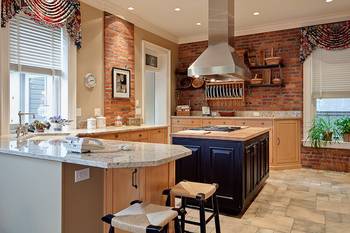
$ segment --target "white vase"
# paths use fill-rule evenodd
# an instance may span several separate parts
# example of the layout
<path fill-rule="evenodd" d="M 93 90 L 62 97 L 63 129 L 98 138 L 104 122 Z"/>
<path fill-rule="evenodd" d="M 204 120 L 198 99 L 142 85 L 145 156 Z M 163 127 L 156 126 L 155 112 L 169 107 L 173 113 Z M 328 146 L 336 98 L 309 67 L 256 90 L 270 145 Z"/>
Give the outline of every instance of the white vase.
<path fill-rule="evenodd" d="M 52 123 L 52 127 L 54 131 L 62 131 L 62 125 L 58 123 Z"/>

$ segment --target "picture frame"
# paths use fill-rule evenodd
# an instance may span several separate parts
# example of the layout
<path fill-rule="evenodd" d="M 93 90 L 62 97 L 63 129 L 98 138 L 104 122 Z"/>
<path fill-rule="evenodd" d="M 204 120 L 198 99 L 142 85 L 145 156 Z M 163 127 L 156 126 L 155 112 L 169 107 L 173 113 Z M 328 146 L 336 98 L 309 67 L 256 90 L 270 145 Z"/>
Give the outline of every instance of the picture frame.
<path fill-rule="evenodd" d="M 130 70 L 126 69 L 119 68 L 113 67 L 112 70 L 112 97 L 115 98 L 121 98 L 126 99 L 130 98 L 130 74 L 131 74 Z"/>

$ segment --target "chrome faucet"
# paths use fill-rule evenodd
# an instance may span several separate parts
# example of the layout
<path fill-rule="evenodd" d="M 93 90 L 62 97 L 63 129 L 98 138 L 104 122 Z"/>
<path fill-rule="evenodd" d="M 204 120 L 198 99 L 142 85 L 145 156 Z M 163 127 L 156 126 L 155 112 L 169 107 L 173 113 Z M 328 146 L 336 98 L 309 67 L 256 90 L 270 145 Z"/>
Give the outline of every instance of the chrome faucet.
<path fill-rule="evenodd" d="M 35 113 L 27 113 L 19 111 L 18 114 L 19 120 L 19 124 L 16 129 L 16 134 L 18 139 L 21 136 L 26 136 L 24 135 L 28 134 L 28 124 L 24 124 L 23 126 L 22 121 L 22 116 L 28 115 L 32 115 L 34 119 L 35 117 Z"/>

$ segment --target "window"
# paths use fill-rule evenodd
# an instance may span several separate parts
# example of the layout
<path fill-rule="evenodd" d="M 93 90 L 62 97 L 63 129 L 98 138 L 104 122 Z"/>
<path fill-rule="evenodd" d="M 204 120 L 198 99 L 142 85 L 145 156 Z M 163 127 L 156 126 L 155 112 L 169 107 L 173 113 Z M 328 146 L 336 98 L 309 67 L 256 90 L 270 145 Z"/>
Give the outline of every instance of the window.
<path fill-rule="evenodd" d="M 46 120 L 50 117 L 61 113 L 61 87 L 64 76 L 64 42 L 65 40 L 63 30 L 58 28 L 51 28 L 37 23 L 22 15 L 17 15 L 10 23 L 9 35 L 10 84 L 10 124 L 18 124 L 18 111 L 35 113 L 36 119 L 42 120 Z M 26 121 L 32 121 L 29 115 Z"/>
<path fill-rule="evenodd" d="M 321 117 L 333 120 L 347 116 L 350 116 L 350 49 L 331 51 L 320 49 L 316 49 L 307 59 L 304 64 L 304 138 L 307 138 L 307 132 L 310 127 L 314 117 Z"/>

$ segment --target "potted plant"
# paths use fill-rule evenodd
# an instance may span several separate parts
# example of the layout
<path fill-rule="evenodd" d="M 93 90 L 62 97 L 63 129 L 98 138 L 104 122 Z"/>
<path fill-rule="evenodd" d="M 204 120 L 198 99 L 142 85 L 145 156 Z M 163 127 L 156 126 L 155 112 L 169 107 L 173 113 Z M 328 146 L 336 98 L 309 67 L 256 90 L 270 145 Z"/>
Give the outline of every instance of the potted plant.
<path fill-rule="evenodd" d="M 337 131 L 333 123 L 330 119 L 319 118 L 315 118 L 312 124 L 312 126 L 308 132 L 308 137 L 311 141 L 311 146 L 314 147 L 318 148 L 330 142 L 335 138 L 337 137 Z"/>
<path fill-rule="evenodd" d="M 34 127 L 37 133 L 38 132 L 44 132 L 45 129 L 48 128 L 48 125 L 43 122 L 39 121 L 40 120 L 35 120 L 32 124 Z"/>
<path fill-rule="evenodd" d="M 335 124 L 338 128 L 340 132 L 340 133 L 343 137 L 344 142 L 350 142 L 350 117 L 344 117 L 346 118 L 338 119 Z"/>
<path fill-rule="evenodd" d="M 50 116 L 49 120 L 52 125 L 54 131 L 62 131 L 63 126 L 69 125 L 72 121 L 73 120 L 68 120 L 63 118 L 59 115 L 51 117 Z"/>

